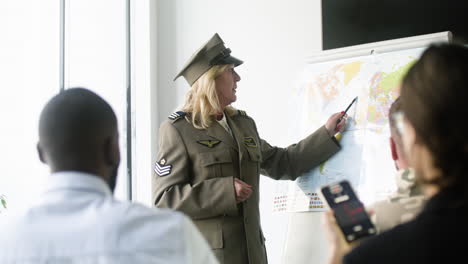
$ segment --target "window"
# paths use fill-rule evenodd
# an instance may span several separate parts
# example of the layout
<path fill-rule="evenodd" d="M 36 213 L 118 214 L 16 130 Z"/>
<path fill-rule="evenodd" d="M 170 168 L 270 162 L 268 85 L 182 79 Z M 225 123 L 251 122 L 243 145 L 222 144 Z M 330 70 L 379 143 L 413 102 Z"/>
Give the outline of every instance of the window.
<path fill-rule="evenodd" d="M 40 162 L 37 153 L 38 129 L 39 113 L 50 98 L 59 92 L 60 88 L 83 87 L 94 91 L 111 104 L 118 118 L 120 138 L 121 162 L 115 194 L 117 198 L 124 199 L 130 198 L 131 186 L 128 176 L 139 167 L 140 178 L 135 177 L 134 190 L 141 189 L 143 195 L 135 195 L 136 199 L 149 204 L 151 168 L 151 138 L 149 72 L 149 1 L 140 1 L 133 3 L 132 20 L 132 27 L 135 31 L 133 43 L 139 49 L 133 49 L 133 62 L 138 73 L 134 70 L 131 78 L 142 88 L 138 91 L 133 90 L 135 97 L 131 99 L 129 80 L 130 80 L 129 32 L 129 0 L 82 0 L 78 1 L 66 0 L 5 0 L 0 2 L 0 32 L 2 39 L 0 46 L 0 71 L 2 75 L 0 110 L 1 129 L 0 146 L 0 198 L 6 198 L 8 208 L 18 208 L 29 206 L 43 189 L 49 174 L 48 167 Z M 136 144 L 140 148 L 138 152 L 140 156 L 133 169 L 127 161 L 130 155 L 136 161 Z M 135 116 L 133 124 L 129 125 L 129 116 Z M 138 132 L 134 131 L 137 121 L 141 124 Z M 61 42 L 64 48 L 63 64 L 61 55 Z M 127 134 L 130 134 L 135 144 L 131 145 Z M 127 133 L 129 127 L 134 129 L 132 133 Z M 0 213 L 4 209 L 0 200 Z M 130 104 L 132 100 L 139 104 Z M 61 27 L 65 33 L 61 35 Z M 136 115 L 137 109 L 141 115 Z"/>
<path fill-rule="evenodd" d="M 46 102 L 59 91 L 59 52 L 60 6 L 56 0 L 44 0 L 40 1 L 32 0 L 9 0 L 0 2 L 0 32 L 2 39 L 0 46 L 1 97 L 0 108 L 1 130 L 0 135 L 0 195 L 5 195 L 8 207 L 15 208 L 26 206 L 32 203 L 37 195 L 41 190 L 49 173 L 47 167 L 40 162 L 36 150 L 36 146 L 38 138 L 38 124 L 39 114 Z"/>
<path fill-rule="evenodd" d="M 117 186 L 115 192 L 116 197 L 123 199 L 127 198 L 127 148 L 127 102 L 126 71 L 127 67 L 126 50 L 126 0 L 81 0 L 77 1 L 67 0 L 65 4 L 65 88 L 80 87 L 92 90 L 104 98 L 112 107 L 117 116 L 119 128 L 121 156 Z"/>

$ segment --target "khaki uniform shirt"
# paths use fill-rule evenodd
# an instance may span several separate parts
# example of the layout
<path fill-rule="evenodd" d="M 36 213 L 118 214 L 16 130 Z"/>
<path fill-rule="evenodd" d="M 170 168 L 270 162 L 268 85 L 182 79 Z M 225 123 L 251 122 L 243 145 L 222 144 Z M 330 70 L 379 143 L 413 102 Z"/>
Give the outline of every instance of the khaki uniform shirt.
<path fill-rule="evenodd" d="M 405 223 L 415 218 L 421 211 L 426 201 L 426 199 L 422 193 L 420 186 L 416 184 L 414 171 L 411 169 L 407 169 L 398 171 L 396 178 L 398 188 L 396 193 L 390 196 L 385 200 L 380 201 L 370 206 L 374 212 L 373 219 L 379 232 L 382 232 L 392 228 L 400 224 Z"/>
<path fill-rule="evenodd" d="M 330 137 L 325 127 L 322 127 L 312 134 L 298 143 L 285 148 L 274 147 L 260 138 L 254 120 L 241 111 L 236 110 L 232 115 L 226 114 L 227 121 L 232 132 L 233 137 L 217 122 L 207 129 L 196 129 L 183 115 L 164 122 L 160 128 L 159 152 L 157 158 L 153 188 L 154 203 L 158 207 L 180 210 L 191 217 L 212 248 L 220 263 L 245 263 L 258 264 L 267 263 L 265 240 L 260 226 L 259 203 L 259 175 L 263 174 L 277 180 L 293 180 L 326 160 L 340 149 L 337 141 Z M 238 178 L 253 186 L 253 193 L 247 201 L 238 204 L 235 197 L 234 178 Z"/>

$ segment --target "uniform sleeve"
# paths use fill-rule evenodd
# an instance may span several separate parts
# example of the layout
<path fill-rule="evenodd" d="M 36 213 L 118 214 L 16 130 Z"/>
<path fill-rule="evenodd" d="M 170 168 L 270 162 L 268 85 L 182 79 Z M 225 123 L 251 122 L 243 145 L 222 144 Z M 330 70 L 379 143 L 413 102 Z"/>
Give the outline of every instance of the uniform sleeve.
<path fill-rule="evenodd" d="M 207 179 L 195 185 L 192 184 L 193 173 L 190 167 L 191 162 L 187 152 L 185 144 L 177 129 L 169 122 L 165 122 L 160 129 L 160 146 L 158 156 L 158 162 L 164 158 L 166 166 L 171 164 L 171 169 L 169 174 L 164 176 L 160 176 L 156 173 L 154 178 L 153 187 L 153 193 L 154 203 L 156 207 L 165 208 L 170 208 L 182 211 L 193 219 L 200 219 L 224 215 L 237 215 L 238 213 L 234 187 L 234 177 L 227 177 Z"/>
<path fill-rule="evenodd" d="M 274 179 L 279 180 L 293 180 L 314 168 L 331 157 L 333 155 L 340 150 L 340 146 L 334 137 L 330 137 L 324 125 L 322 127 L 301 141 L 286 148 L 280 148 L 272 146 L 267 142 L 261 139 L 261 150 L 262 154 L 261 173 Z"/>
<path fill-rule="evenodd" d="M 184 225 L 184 235 L 185 239 L 184 239 L 186 251 L 186 263 L 201 264 L 217 264 L 219 263 L 208 244 L 201 234 L 195 226 L 189 219 L 185 218 Z"/>

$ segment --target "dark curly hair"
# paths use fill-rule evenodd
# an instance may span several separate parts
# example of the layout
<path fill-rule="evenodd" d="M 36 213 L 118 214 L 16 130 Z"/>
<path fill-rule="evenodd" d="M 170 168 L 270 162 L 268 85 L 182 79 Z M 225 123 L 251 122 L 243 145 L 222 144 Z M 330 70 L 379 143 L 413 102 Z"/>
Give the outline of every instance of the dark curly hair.
<path fill-rule="evenodd" d="M 413 126 L 416 132 L 418 142 L 427 146 L 433 157 L 434 164 L 442 173 L 441 177 L 429 183 L 438 185 L 441 189 L 456 185 L 468 190 L 468 126 L 466 122 L 468 115 L 468 49 L 460 45 L 452 44 L 439 44 L 430 46 L 422 55 L 420 59 L 412 67 L 404 78 L 401 90 L 402 109 L 407 119 Z"/>

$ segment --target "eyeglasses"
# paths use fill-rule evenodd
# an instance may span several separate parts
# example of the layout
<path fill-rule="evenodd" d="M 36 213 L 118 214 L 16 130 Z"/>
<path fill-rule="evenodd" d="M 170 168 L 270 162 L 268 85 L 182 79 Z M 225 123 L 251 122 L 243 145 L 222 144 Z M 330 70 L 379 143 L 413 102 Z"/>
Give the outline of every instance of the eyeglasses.
<path fill-rule="evenodd" d="M 395 112 L 391 117 L 393 120 L 395 124 L 395 126 L 399 134 L 402 135 L 404 134 L 405 127 L 404 122 L 404 113 L 401 111 L 397 111 L 399 112 Z"/>

